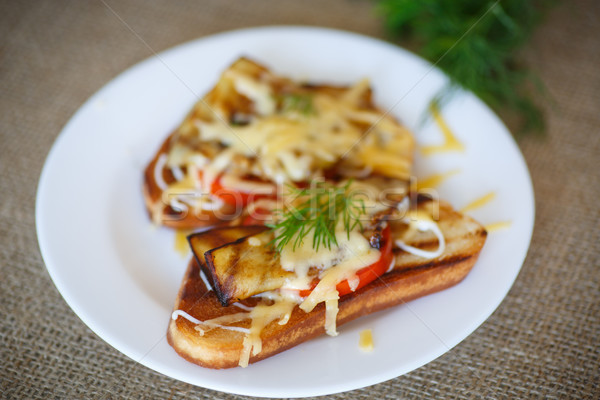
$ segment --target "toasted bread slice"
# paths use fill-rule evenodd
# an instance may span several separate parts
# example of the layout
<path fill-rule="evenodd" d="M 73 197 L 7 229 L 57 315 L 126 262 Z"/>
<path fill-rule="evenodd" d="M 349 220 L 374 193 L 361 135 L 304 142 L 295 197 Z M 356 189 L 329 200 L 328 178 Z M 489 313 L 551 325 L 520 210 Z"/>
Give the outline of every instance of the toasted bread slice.
<path fill-rule="evenodd" d="M 412 300 L 422 296 L 442 290 L 458 283 L 468 274 L 477 259 L 487 234 L 484 228 L 471 218 L 454 211 L 448 204 L 420 198 L 418 210 L 435 218 L 445 240 L 445 250 L 440 256 L 433 259 L 425 259 L 400 250 L 396 251 L 395 268 L 359 290 L 340 298 L 337 319 L 338 326 L 364 315 Z M 179 317 L 169 322 L 167 340 L 178 354 L 196 364 L 211 368 L 230 368 L 238 365 L 244 346 L 245 333 L 218 328 L 200 333 L 196 324 L 185 318 Z M 286 324 L 280 325 L 277 320 L 269 323 L 261 332 L 262 348 L 260 352 L 250 356 L 249 362 L 253 363 L 278 353 L 324 333 L 325 329 L 326 309 L 324 304 L 320 303 L 309 313 L 300 310 L 298 306 L 294 308 Z M 243 312 L 260 301 L 255 297 L 244 300 L 241 307 L 234 305 L 223 307 L 215 293 L 202 282 L 198 260 L 194 259 L 190 262 L 175 304 L 175 310 L 180 310 L 201 321 Z M 439 244 L 435 236 L 422 232 L 407 236 L 402 222 L 392 222 L 395 234 L 401 235 L 407 244 L 424 248 L 435 248 Z M 250 319 L 244 319 L 231 325 L 242 329 L 250 327 Z"/>

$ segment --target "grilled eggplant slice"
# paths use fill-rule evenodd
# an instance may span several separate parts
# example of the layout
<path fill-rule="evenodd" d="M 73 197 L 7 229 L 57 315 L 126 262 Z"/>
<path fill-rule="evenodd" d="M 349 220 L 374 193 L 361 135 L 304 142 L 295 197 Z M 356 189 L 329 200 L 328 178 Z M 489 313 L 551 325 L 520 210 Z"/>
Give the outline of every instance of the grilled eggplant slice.
<path fill-rule="evenodd" d="M 227 305 L 263 292 L 280 288 L 285 282 L 286 278 L 292 277 L 293 273 L 282 269 L 278 252 L 266 246 L 273 239 L 273 234 L 264 227 L 254 227 L 261 231 L 249 236 L 247 235 L 227 244 L 208 250 L 204 254 L 206 268 L 213 281 L 213 287 L 221 303 Z M 250 227 L 241 227 L 236 229 L 252 228 Z"/>
<path fill-rule="evenodd" d="M 295 273 L 282 269 L 279 253 L 267 245 L 273 238 L 273 232 L 263 226 L 242 226 L 238 227 L 217 228 L 197 234 L 191 235 L 189 239 L 193 252 L 200 266 L 207 276 L 220 302 L 225 306 L 261 293 L 281 288 L 288 279 L 295 277 Z M 369 239 L 372 247 L 380 248 L 381 231 L 385 227 L 388 214 L 387 210 L 374 217 L 363 234 Z"/>
<path fill-rule="evenodd" d="M 211 250 L 236 241 L 245 237 L 257 234 L 267 229 L 262 226 L 238 226 L 234 227 L 226 227 L 216 228 L 192 234 L 187 237 L 193 254 L 201 268 L 204 272 L 215 291 L 217 290 L 215 282 L 217 278 L 207 266 L 205 259 L 205 253 Z"/>

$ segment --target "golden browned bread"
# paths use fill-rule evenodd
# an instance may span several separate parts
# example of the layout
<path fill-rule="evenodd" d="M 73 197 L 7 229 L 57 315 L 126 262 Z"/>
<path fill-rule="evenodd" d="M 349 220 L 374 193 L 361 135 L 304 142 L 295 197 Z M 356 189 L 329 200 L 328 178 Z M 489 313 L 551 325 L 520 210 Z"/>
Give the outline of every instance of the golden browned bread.
<path fill-rule="evenodd" d="M 403 303 L 457 284 L 468 274 L 477 259 L 487 234 L 484 228 L 471 218 L 454 211 L 447 203 L 420 199 L 417 210 L 435 218 L 446 242 L 445 250 L 438 258 L 426 259 L 395 249 L 396 261 L 394 269 L 357 291 L 339 298 L 338 326 L 367 314 Z M 169 322 L 167 340 L 177 353 L 189 361 L 210 368 L 230 368 L 238 365 L 242 351 L 245 333 L 217 328 L 200 332 L 196 324 L 181 316 Z M 250 356 L 249 363 L 255 362 L 283 351 L 325 333 L 325 306 L 321 302 L 309 314 L 295 306 L 286 325 L 279 325 L 277 320 L 268 324 L 261 332 L 262 348 L 258 354 Z M 205 321 L 225 315 L 241 313 L 258 303 L 258 298 L 250 298 L 243 301 L 243 309 L 234 305 L 223 307 L 214 292 L 207 288 L 200 274 L 200 266 L 195 258 L 191 260 L 175 303 L 175 310 L 180 310 L 201 321 Z M 425 249 L 436 249 L 439 243 L 434 235 L 422 231 L 407 235 L 407 228 L 402 221 L 391 221 L 392 229 L 395 235 L 409 245 Z M 231 325 L 246 328 L 250 327 L 250 320 L 246 319 Z"/>

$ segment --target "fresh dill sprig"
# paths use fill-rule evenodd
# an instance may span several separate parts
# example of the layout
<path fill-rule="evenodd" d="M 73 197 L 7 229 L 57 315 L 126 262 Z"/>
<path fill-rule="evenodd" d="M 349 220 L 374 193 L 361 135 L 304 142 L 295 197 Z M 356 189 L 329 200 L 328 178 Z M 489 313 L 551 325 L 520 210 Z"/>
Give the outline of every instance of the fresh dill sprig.
<path fill-rule="evenodd" d="M 518 51 L 528 40 L 543 14 L 556 0 L 504 0 L 500 1 L 462 0 L 378 0 L 377 11 L 384 19 L 387 28 L 395 36 L 403 39 L 405 44 L 444 71 L 451 78 L 451 83 L 439 92 L 432 101 L 441 107 L 458 86 L 473 92 L 491 107 L 502 114 L 518 117 L 521 122 L 521 132 L 544 131 L 544 118 L 542 112 L 531 96 L 537 92 L 543 92 L 543 86 L 537 78 L 525 68 L 518 56 Z"/>
<path fill-rule="evenodd" d="M 290 195 L 298 204 L 289 205 L 286 209 L 275 211 L 276 223 L 266 225 L 274 232 L 275 237 L 269 244 L 280 253 L 290 242 L 294 251 L 300 246 L 309 234 L 313 233 L 312 246 L 317 252 L 321 246 L 329 249 L 333 246 L 338 246 L 336 235 L 336 228 L 340 221 L 349 239 L 351 231 L 358 227 L 362 230 L 361 216 L 366 213 L 363 200 L 353 196 L 350 190 L 351 181 L 348 181 L 344 186 L 336 186 L 323 182 L 313 182 L 308 188 L 300 188 L 290 187 Z"/>

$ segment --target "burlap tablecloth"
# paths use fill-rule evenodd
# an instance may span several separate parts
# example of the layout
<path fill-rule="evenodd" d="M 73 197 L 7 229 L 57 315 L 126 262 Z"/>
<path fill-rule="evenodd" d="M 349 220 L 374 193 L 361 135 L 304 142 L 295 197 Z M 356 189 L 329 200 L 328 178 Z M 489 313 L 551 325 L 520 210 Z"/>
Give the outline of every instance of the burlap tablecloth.
<path fill-rule="evenodd" d="M 153 54 L 177 44 L 213 33 L 243 27 L 273 24 L 301 24 L 338 28 L 384 38 L 382 23 L 372 13 L 372 4 L 367 0 L 282 2 L 268 1 L 107 1 L 109 6 L 101 1 L 1 1 L 0 6 L 0 296 L 0 389 L 3 398 L 170 398 L 232 399 L 238 397 L 189 385 L 161 375 L 130 360 L 92 333 L 65 303 L 51 281 L 38 250 L 34 214 L 36 187 L 45 157 L 64 124 L 89 96 L 126 68 Z M 484 324 L 459 345 L 435 361 L 407 375 L 374 386 L 331 397 L 340 398 L 600 398 L 599 358 L 600 188 L 600 1 L 564 2 L 553 10 L 523 54 L 545 82 L 555 103 L 547 105 L 549 127 L 545 138 L 527 137 L 518 141 L 532 174 L 536 198 L 536 223 L 531 247 L 519 277 L 504 302 Z"/>

